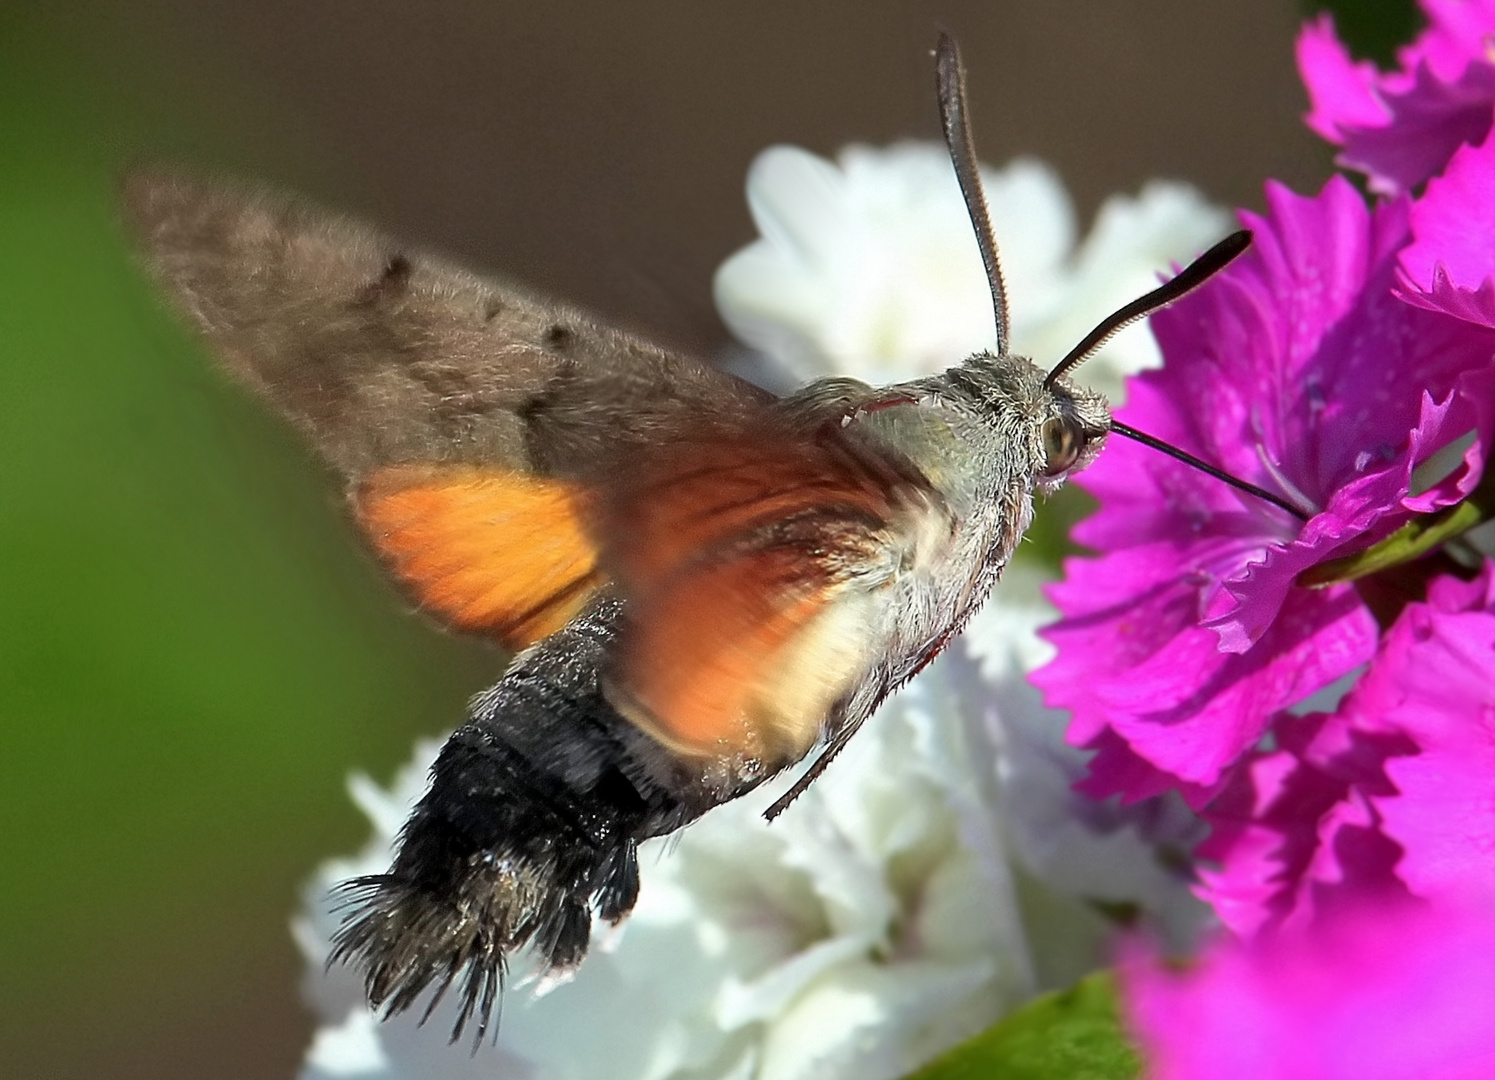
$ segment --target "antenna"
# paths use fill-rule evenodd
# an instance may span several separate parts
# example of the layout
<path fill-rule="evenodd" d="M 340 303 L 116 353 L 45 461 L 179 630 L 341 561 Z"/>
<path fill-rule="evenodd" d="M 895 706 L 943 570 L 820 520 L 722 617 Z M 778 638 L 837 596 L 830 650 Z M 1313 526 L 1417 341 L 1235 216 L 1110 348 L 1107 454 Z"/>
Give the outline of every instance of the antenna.
<path fill-rule="evenodd" d="M 951 159 L 984 262 L 993 303 L 996 334 L 996 356 L 1009 356 L 1009 335 L 1010 317 L 996 243 L 990 222 L 966 108 L 965 73 L 956 41 L 942 30 L 936 52 L 938 98 L 943 131 Z"/>
<path fill-rule="evenodd" d="M 1239 230 L 1220 241 L 1171 279 L 1152 291 L 1122 307 L 1100 323 L 1053 368 L 1045 379 L 1044 388 L 1049 389 L 1059 377 L 1087 360 L 1121 330 L 1180 299 L 1200 286 L 1248 249 L 1253 239 L 1250 230 Z"/>
<path fill-rule="evenodd" d="M 1057 378 L 1081 364 L 1124 328 L 1171 304 L 1202 285 L 1248 249 L 1252 241 L 1252 232 L 1240 229 L 1218 242 L 1171 279 L 1152 291 L 1122 307 L 1100 323 L 1053 368 L 1044 381 L 1045 390 L 1051 388 Z M 1223 471 L 1159 439 L 1112 419 L 1111 431 L 1165 454 L 1240 490 L 1274 505 L 1300 520 L 1309 520 L 1303 511 L 1275 494 Z"/>
<path fill-rule="evenodd" d="M 1008 357 L 1010 318 L 997 248 L 986 204 L 966 108 L 965 73 L 957 43 L 948 32 L 941 32 L 936 52 L 938 96 L 943 129 L 949 153 L 985 265 L 993 302 L 998 357 Z M 1058 378 L 1083 363 L 1122 330 L 1197 289 L 1248 249 L 1253 240 L 1250 230 L 1238 230 L 1214 245 L 1168 282 L 1124 306 L 1102 321 L 1049 372 L 1042 385 L 1049 390 Z M 1269 491 L 1238 478 L 1152 436 L 1113 420 L 1110 430 L 1163 453 L 1281 509 L 1302 521 L 1308 519 L 1302 510 Z M 770 817 L 803 788 L 799 785 L 770 811 Z"/>

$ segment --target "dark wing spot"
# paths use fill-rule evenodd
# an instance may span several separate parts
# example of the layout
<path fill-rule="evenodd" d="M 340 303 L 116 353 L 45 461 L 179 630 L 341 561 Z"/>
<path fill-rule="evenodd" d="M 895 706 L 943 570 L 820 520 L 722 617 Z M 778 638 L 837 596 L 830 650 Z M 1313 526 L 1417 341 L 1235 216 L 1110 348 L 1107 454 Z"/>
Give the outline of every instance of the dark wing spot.
<path fill-rule="evenodd" d="M 399 294 L 407 287 L 412 273 L 412 264 L 404 254 L 396 253 L 389 258 L 379 276 L 363 288 L 356 297 L 356 303 L 363 305 L 375 304 Z"/>
<path fill-rule="evenodd" d="M 496 297 L 489 297 L 486 303 L 484 314 L 485 321 L 490 322 L 494 320 L 504 309 L 504 304 Z"/>
<path fill-rule="evenodd" d="M 574 338 L 573 332 L 567 327 L 557 324 L 552 324 L 544 333 L 542 341 L 546 349 L 553 352 L 565 352 L 570 346 Z"/>
<path fill-rule="evenodd" d="M 402 254 L 396 253 L 388 261 L 383 272 L 382 279 L 383 284 L 387 286 L 402 286 L 408 282 L 412 270 L 412 266 L 408 258 Z"/>

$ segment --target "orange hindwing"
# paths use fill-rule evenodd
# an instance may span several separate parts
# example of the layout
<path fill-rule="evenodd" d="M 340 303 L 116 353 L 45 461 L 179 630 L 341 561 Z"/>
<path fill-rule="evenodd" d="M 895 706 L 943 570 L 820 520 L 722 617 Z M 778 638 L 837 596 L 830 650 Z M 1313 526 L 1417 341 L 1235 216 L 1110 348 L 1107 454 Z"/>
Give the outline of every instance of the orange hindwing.
<path fill-rule="evenodd" d="M 897 572 L 896 549 L 910 509 L 928 504 L 915 476 L 833 432 L 827 436 L 765 427 L 746 431 L 703 430 L 698 439 L 683 438 L 607 486 L 599 522 L 608 573 L 628 599 L 625 623 L 608 676 L 608 695 L 623 714 L 676 750 L 698 756 L 753 756 L 776 768 L 799 758 L 824 734 L 824 723 L 870 662 L 882 584 Z"/>
<path fill-rule="evenodd" d="M 355 514 L 381 556 L 423 607 L 459 628 L 492 636 L 511 649 L 520 649 L 556 631 L 581 610 L 606 577 L 598 567 L 598 551 L 583 526 L 579 486 L 490 467 L 466 466 L 389 466 L 375 471 L 355 492 Z"/>

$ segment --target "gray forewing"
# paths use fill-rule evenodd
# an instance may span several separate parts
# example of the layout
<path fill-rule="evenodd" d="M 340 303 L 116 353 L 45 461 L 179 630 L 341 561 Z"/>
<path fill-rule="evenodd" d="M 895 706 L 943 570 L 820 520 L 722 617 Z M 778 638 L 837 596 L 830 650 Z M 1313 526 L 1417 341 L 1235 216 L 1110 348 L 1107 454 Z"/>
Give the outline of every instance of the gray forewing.
<path fill-rule="evenodd" d="M 155 272 L 237 377 L 260 391 L 308 435 L 330 462 L 354 480 L 379 465 L 399 463 L 489 463 L 525 471 L 567 471 L 608 453 L 621 439 L 653 437 L 655 429 L 710 410 L 731 411 L 764 400 L 765 395 L 737 380 L 596 322 L 582 313 L 418 253 L 368 228 L 293 200 L 229 185 L 160 174 L 137 174 L 126 182 L 124 205 Z"/>

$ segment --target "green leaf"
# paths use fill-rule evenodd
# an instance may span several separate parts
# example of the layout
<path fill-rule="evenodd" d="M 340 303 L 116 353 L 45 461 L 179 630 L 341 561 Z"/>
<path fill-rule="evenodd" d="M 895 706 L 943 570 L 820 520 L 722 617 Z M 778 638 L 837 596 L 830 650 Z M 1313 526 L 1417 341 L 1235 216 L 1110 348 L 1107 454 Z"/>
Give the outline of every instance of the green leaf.
<path fill-rule="evenodd" d="M 1334 16 L 1338 33 L 1354 55 L 1370 58 L 1384 66 L 1393 63 L 1396 48 L 1410 41 L 1423 24 L 1413 0 L 1302 0 L 1301 7 L 1309 16 L 1326 10 Z"/>
<path fill-rule="evenodd" d="M 1141 1073 L 1141 1058 L 1122 1031 L 1116 1007 L 1114 979 L 1103 971 L 1083 979 L 1069 990 L 1044 995 L 911 1076 L 907 1080 L 1132 1080 Z"/>

